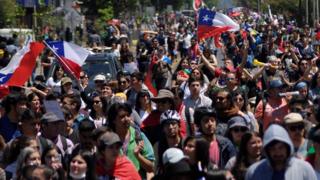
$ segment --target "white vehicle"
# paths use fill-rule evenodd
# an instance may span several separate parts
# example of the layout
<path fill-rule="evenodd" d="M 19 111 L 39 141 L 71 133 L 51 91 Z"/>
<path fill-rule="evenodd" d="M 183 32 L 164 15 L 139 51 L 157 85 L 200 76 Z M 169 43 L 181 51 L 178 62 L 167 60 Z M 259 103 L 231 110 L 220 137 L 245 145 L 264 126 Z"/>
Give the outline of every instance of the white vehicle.
<path fill-rule="evenodd" d="M 15 28 L 3 28 L 5 29 L 0 29 L 0 36 L 8 38 L 12 37 L 13 34 L 17 34 L 19 38 L 24 38 L 25 40 L 27 36 L 31 35 L 33 40 L 34 38 L 34 34 L 32 30 L 33 29 L 29 29 Z"/>

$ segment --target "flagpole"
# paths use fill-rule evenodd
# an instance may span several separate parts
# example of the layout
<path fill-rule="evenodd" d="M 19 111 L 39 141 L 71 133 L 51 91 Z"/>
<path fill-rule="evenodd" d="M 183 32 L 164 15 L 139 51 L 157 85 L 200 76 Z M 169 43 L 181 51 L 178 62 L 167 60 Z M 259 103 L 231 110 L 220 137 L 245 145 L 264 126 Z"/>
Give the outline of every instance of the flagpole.
<path fill-rule="evenodd" d="M 53 53 L 58 59 L 58 60 L 62 65 L 66 70 L 67 68 L 67 74 L 71 75 L 74 79 L 78 80 L 78 79 L 75 75 L 74 73 L 63 60 L 55 51 L 55 50 L 50 47 L 44 39 L 43 42 Z"/>

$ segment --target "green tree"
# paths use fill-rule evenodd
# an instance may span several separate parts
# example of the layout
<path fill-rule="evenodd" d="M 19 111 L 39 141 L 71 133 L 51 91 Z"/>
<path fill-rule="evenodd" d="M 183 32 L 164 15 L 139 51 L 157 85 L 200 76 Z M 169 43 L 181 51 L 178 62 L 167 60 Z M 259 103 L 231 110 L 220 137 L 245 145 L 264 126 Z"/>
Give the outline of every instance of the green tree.
<path fill-rule="evenodd" d="M 0 0 L 1 5 L 0 8 L 0 15 L 1 13 L 0 20 L 0 27 L 17 27 L 22 25 L 21 22 L 20 20 L 19 22 L 19 18 L 23 17 L 25 14 L 25 13 L 24 9 L 17 4 L 16 1 L 12 0 Z"/>

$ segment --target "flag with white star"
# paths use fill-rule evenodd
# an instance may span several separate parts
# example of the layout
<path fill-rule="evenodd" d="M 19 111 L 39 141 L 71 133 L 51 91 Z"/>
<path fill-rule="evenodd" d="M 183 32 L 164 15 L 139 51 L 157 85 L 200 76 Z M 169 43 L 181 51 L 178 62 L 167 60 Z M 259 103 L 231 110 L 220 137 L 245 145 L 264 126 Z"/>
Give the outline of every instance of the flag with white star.
<path fill-rule="evenodd" d="M 239 29 L 239 24 L 238 24 L 231 19 L 231 18 L 224 14 L 204 8 L 201 8 L 199 12 L 198 23 L 198 39 L 201 40 L 208 38 L 213 37 L 217 40 L 221 34 L 222 33 L 226 31 L 238 31 Z M 219 41 L 214 41 L 217 42 Z"/>

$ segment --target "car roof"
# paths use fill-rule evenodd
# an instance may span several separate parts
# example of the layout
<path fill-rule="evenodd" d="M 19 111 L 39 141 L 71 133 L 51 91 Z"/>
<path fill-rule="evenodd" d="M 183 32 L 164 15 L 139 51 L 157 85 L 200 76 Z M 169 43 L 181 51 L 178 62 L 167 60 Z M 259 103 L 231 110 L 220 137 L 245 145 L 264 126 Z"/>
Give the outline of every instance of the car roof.
<path fill-rule="evenodd" d="M 108 60 L 112 58 L 116 58 L 116 56 L 112 53 L 98 53 L 96 54 L 92 54 L 88 56 L 85 62 L 96 61 L 103 61 Z"/>

